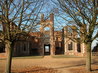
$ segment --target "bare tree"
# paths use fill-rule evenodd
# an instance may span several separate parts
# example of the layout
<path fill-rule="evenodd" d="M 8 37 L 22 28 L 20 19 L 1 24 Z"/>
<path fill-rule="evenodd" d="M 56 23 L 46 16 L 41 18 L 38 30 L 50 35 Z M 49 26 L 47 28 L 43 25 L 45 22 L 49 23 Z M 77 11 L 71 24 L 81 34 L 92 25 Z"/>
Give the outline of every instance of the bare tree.
<path fill-rule="evenodd" d="M 74 41 L 84 43 L 86 48 L 86 56 L 87 54 L 86 61 L 86 67 L 87 71 L 91 71 L 91 45 L 94 39 L 95 40 L 97 37 L 98 39 L 98 1 L 96 0 L 57 0 L 57 3 L 56 4 L 60 6 L 61 10 L 66 14 L 62 16 L 69 16 L 65 18 L 63 18 L 72 24 L 74 27 L 75 25 L 75 28 L 71 28 L 70 26 L 70 28 L 78 33 L 79 38 L 73 38 Z M 74 22 L 73 24 L 71 23 Z M 70 20 L 69 18 L 70 16 Z"/>
<path fill-rule="evenodd" d="M 35 27 L 33 26 L 37 26 L 34 24 L 38 22 L 38 20 L 39 14 L 43 6 L 44 2 L 43 0 L 0 0 L 0 21 L 3 27 L 4 39 L 3 39 L 5 43 L 7 51 L 7 62 L 6 69 L 5 73 L 11 73 L 11 68 L 12 52 L 15 38 L 17 34 L 18 33 L 22 33 L 24 31 L 28 32 L 33 31 L 31 30 Z"/>

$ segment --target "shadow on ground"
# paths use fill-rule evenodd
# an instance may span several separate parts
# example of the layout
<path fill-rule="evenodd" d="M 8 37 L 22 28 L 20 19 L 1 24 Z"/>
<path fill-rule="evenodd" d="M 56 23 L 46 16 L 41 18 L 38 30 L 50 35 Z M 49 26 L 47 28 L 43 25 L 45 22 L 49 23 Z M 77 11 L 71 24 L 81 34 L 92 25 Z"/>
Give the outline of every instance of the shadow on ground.
<path fill-rule="evenodd" d="M 54 69 L 58 69 L 67 68 L 73 68 L 83 66 L 84 68 L 86 64 L 84 60 L 79 60 L 81 61 L 76 61 L 78 62 L 74 61 L 71 63 L 70 64 L 72 65 L 67 65 L 66 67 L 66 65 L 61 67 L 57 67 Z M 94 61 L 93 59 L 91 64 L 94 65 L 98 65 L 98 60 L 94 59 Z M 93 69 L 92 71 L 98 70 L 98 67 L 97 69 Z"/>

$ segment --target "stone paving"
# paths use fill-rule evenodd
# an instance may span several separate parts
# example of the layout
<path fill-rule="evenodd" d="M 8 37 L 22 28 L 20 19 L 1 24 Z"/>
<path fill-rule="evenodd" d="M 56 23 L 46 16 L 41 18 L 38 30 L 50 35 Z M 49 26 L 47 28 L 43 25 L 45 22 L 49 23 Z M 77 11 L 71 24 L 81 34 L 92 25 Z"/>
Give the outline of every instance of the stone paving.
<path fill-rule="evenodd" d="M 29 68 L 33 66 L 38 66 L 50 68 L 54 68 L 54 69 L 58 70 L 59 73 L 73 73 L 69 71 L 69 69 L 74 67 L 75 68 L 76 67 L 85 66 L 85 58 L 53 58 L 50 56 L 45 56 L 44 58 L 36 59 L 29 58 L 27 59 L 13 59 L 12 62 L 12 68 L 14 69 Z M 6 61 L 4 60 L 0 60 L 0 71 L 4 72 L 2 71 L 4 71 Z"/>

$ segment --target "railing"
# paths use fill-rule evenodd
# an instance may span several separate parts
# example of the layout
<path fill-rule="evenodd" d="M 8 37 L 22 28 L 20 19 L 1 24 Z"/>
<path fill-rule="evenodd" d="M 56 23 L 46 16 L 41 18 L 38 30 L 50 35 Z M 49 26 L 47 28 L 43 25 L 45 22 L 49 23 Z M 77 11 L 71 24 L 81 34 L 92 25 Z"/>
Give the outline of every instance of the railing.
<path fill-rule="evenodd" d="M 92 56 L 98 56 L 98 52 L 92 52 Z"/>

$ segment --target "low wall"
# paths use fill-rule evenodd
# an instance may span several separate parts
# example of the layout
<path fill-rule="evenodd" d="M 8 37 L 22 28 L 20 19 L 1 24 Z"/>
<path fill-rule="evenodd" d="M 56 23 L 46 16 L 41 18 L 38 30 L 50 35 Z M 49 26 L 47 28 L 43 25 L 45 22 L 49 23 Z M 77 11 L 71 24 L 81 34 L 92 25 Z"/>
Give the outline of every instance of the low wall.
<path fill-rule="evenodd" d="M 92 52 L 92 56 L 98 56 L 98 52 Z"/>
<path fill-rule="evenodd" d="M 85 54 L 84 53 L 80 53 L 76 52 L 78 53 L 70 52 L 66 52 L 65 55 L 69 55 L 80 56 L 85 56 Z"/>
<path fill-rule="evenodd" d="M 0 58 L 6 58 L 6 53 L 0 53 Z"/>

